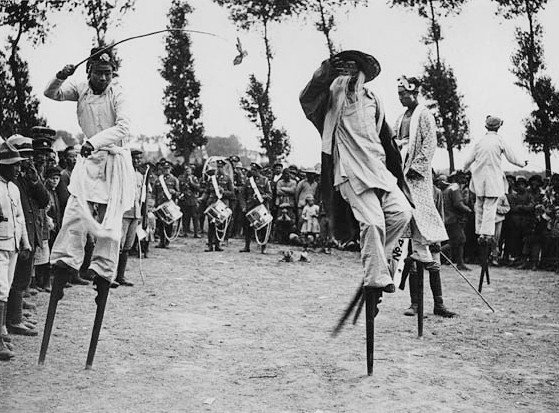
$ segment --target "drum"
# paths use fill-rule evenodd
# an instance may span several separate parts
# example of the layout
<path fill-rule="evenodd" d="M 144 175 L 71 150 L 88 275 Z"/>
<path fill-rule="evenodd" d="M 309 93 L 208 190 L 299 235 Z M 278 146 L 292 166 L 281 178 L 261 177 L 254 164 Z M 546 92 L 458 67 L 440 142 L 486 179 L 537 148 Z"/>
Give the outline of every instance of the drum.
<path fill-rule="evenodd" d="M 267 208 L 262 204 L 260 204 L 245 214 L 251 226 L 257 230 L 259 230 L 272 222 L 273 218 Z"/>
<path fill-rule="evenodd" d="M 182 213 L 179 207 L 174 201 L 170 200 L 160 205 L 153 211 L 156 217 L 161 221 L 167 225 L 169 225 L 182 218 Z"/>
<path fill-rule="evenodd" d="M 207 207 L 204 213 L 208 215 L 209 219 L 213 219 L 215 223 L 220 224 L 225 223 L 228 218 L 232 215 L 232 210 L 222 201 L 218 199 L 216 202 Z"/>

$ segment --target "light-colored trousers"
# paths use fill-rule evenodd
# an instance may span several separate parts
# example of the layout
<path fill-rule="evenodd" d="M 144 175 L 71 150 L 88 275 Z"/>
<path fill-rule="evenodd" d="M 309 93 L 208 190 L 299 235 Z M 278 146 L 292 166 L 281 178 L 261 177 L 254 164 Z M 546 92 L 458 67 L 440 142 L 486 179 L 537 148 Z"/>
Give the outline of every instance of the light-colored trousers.
<path fill-rule="evenodd" d="M 0 301 L 7 302 L 11 286 L 13 281 L 14 275 L 18 254 L 16 251 L 12 251 L 0 250 Z"/>
<path fill-rule="evenodd" d="M 54 243 L 51 254 L 51 264 L 55 264 L 59 260 L 76 270 L 79 270 L 83 262 L 85 253 L 84 249 L 87 239 L 88 232 L 83 221 L 83 211 L 79 205 L 76 197 L 70 195 L 64 214 L 62 225 Z M 90 266 L 88 267 L 93 270 L 100 276 L 110 281 L 114 280 L 116 273 L 116 268 L 118 260 L 120 239 L 115 240 L 110 238 L 96 238 Z M 88 202 L 88 205 L 93 215 L 98 222 L 102 222 L 106 211 L 107 205 Z"/>
<path fill-rule="evenodd" d="M 495 232 L 496 215 L 498 202 L 499 197 L 492 197 L 476 196 L 475 207 L 475 232 L 479 235 L 483 235 L 494 236 Z"/>
<path fill-rule="evenodd" d="M 393 282 L 389 267 L 388 259 L 391 255 L 396 243 L 412 218 L 412 208 L 405 196 L 395 183 L 389 192 L 376 189 L 370 189 L 360 194 L 355 193 L 348 180 L 337 187 L 341 195 L 351 207 L 354 215 L 360 225 L 361 260 L 364 271 L 364 286 L 382 288 Z"/>

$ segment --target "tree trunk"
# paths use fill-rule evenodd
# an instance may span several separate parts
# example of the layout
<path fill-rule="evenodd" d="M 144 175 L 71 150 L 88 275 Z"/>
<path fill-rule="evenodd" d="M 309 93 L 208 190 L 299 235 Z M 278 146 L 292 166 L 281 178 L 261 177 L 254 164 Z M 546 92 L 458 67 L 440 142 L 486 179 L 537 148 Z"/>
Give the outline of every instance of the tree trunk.
<path fill-rule="evenodd" d="M 449 160 L 449 173 L 451 173 L 453 172 L 455 168 L 454 159 L 453 148 L 451 147 L 447 147 L 447 149 Z"/>
<path fill-rule="evenodd" d="M 544 143 L 543 148 L 545 164 L 545 177 L 550 178 L 552 174 L 551 167 L 550 147 L 547 143 L 547 138 L 546 136 Z"/>
<path fill-rule="evenodd" d="M 192 151 L 190 148 L 183 148 L 181 152 L 182 157 L 183 155 L 184 160 L 184 164 L 186 165 L 190 164 L 190 158 Z"/>
<path fill-rule="evenodd" d="M 326 24 L 326 18 L 322 0 L 319 0 L 319 6 L 321 22 L 323 28 L 323 32 L 326 38 L 327 44 L 327 48 L 328 46 L 330 56 L 332 57 L 335 53 L 334 47 L 332 41 L 330 37 L 330 31 L 327 27 Z"/>

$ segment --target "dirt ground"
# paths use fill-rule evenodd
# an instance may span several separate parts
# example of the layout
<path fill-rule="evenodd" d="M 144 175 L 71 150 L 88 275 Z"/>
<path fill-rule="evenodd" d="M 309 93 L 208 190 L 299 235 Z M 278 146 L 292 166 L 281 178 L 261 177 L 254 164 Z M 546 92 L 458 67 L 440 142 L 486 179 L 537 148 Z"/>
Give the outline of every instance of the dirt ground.
<path fill-rule="evenodd" d="M 40 335 L 34 338 L 14 336 L 16 359 L 0 364 L 0 412 L 454 412 L 559 412 L 559 351 L 559 276 L 553 273 L 490 268 L 491 284 L 484 286 L 483 293 L 496 310 L 493 314 L 451 267 L 443 266 L 443 286 L 447 307 L 459 313 L 458 319 L 443 319 L 432 315 L 432 298 L 426 277 L 426 313 L 424 338 L 417 338 L 417 319 L 401 315 L 409 303 L 408 291 L 385 296 L 376 321 L 376 341 L 374 375 L 366 376 L 364 315 L 355 326 L 348 324 L 336 339 L 329 334 L 355 290 L 361 277 L 358 253 L 336 251 L 330 256 L 311 252 L 311 263 L 279 263 L 281 246 L 271 245 L 268 254 L 240 254 L 241 240 L 232 240 L 224 253 L 204 253 L 204 241 L 180 238 L 167 250 L 152 249 L 150 258 L 142 261 L 145 285 L 141 282 L 138 259 L 129 259 L 129 273 L 136 286 L 111 291 L 93 370 L 83 370 L 95 312 L 93 287 L 73 286 L 61 301 L 45 366 L 36 366 L 48 300 L 47 293 L 35 296 Z M 480 270 L 477 266 L 467 275 L 476 286 Z"/>

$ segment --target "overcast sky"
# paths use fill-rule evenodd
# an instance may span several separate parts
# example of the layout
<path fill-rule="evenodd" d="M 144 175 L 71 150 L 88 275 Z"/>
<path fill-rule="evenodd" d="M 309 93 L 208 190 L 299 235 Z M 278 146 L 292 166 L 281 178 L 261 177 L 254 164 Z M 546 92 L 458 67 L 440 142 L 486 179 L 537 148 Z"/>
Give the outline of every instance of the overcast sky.
<path fill-rule="evenodd" d="M 487 114 L 499 115 L 505 120 L 501 132 L 517 151 L 527 151 L 522 144 L 522 120 L 533 108 L 529 95 L 514 84 L 515 78 L 510 72 L 510 56 L 516 46 L 514 40 L 514 26 L 526 24 L 523 20 L 507 21 L 495 15 L 495 6 L 488 0 L 470 0 L 460 15 L 443 19 L 441 56 L 454 68 L 470 121 L 472 140 L 484 134 L 483 121 Z M 228 18 L 228 12 L 208 0 L 189 0 L 194 12 L 190 18 L 190 29 L 214 32 L 220 38 L 196 34 L 191 35 L 196 74 L 202 85 L 203 122 L 208 136 L 238 135 L 245 147 L 258 149 L 258 130 L 248 121 L 239 105 L 239 100 L 246 90 L 249 73 L 255 73 L 260 80 L 265 80 L 266 64 L 262 38 L 259 31 L 239 32 Z M 337 15 L 338 29 L 334 35 L 335 43 L 345 49 L 358 49 L 374 55 L 381 63 L 382 71 L 379 77 L 368 85 L 383 98 L 389 123 L 393 123 L 402 111 L 397 95 L 396 78 L 401 74 L 420 75 L 429 50 L 420 40 L 426 32 L 427 21 L 419 17 L 415 11 L 388 7 L 385 1 L 377 0 L 371 5 Z M 312 125 L 305 118 L 298 102 L 298 94 L 327 54 L 324 36 L 316 31 L 312 22 L 301 18 L 273 26 L 270 36 L 274 53 L 271 94 L 273 109 L 278 119 L 276 124 L 287 129 L 293 148 L 288 161 L 304 166 L 312 166 L 320 161 L 320 137 Z M 22 56 L 29 61 L 32 84 L 40 100 L 41 113 L 53 128 L 79 133 L 74 103 L 53 102 L 43 97 L 42 92 L 47 81 L 67 63 L 76 63 L 87 56 L 95 33 L 85 25 L 83 17 L 77 13 L 54 16 L 52 20 L 56 25 L 46 43 L 34 49 L 27 45 L 22 46 Z M 117 47 L 122 61 L 120 80 L 129 93 L 133 114 L 133 133 L 149 135 L 164 134 L 167 130 L 163 114 L 162 97 L 164 82 L 158 72 L 164 52 L 164 34 L 131 41 Z M 170 0 L 137 0 L 136 10 L 126 15 L 121 26 L 109 29 L 108 40 L 115 40 L 165 28 Z M 555 81 L 559 82 L 559 27 L 556 23 L 559 15 L 559 1 L 550 1 L 546 9 L 538 17 L 544 28 L 545 59 L 549 73 Z M 240 37 L 249 55 L 241 66 L 233 66 L 236 36 Z M 448 167 L 448 157 L 444 149 L 439 149 L 434 160 L 435 169 L 440 170 Z M 529 170 L 543 170 L 543 155 L 531 154 Z M 466 149 L 456 156 L 457 167 L 462 165 Z M 85 79 L 85 64 L 73 76 Z M 553 171 L 559 171 L 559 157 L 553 156 Z"/>

